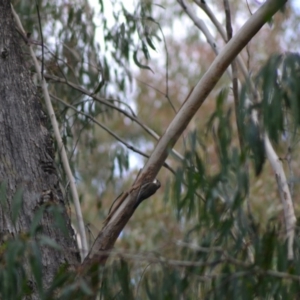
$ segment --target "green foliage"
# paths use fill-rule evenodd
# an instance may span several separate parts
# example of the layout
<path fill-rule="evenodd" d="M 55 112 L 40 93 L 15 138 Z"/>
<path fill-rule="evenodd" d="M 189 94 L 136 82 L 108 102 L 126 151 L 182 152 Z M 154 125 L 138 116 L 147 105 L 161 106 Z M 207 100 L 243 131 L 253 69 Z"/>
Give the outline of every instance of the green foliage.
<path fill-rule="evenodd" d="M 30 38 L 40 43 L 42 34 L 45 47 L 43 58 L 40 46 L 36 47 L 37 54 L 44 65 L 45 73 L 59 77 L 86 90 L 86 95 L 68 85 L 49 80 L 48 87 L 51 94 L 74 106 L 78 110 L 91 116 L 100 122 L 109 122 L 113 126 L 119 116 L 113 109 L 91 98 L 90 95 L 95 95 L 118 107 L 127 111 L 132 104 L 127 98 L 128 89 L 132 87 L 132 76 L 128 66 L 133 63 L 140 68 L 150 69 L 148 62 L 150 55 L 149 49 L 155 50 L 155 41 L 160 41 L 157 33 L 159 26 L 151 16 L 153 5 L 147 1 L 142 1 L 131 7 L 118 1 L 112 1 L 106 4 L 100 1 L 100 11 L 96 16 L 88 0 L 80 1 L 73 1 L 71 6 L 64 2 L 52 2 L 41 0 L 37 1 L 41 17 L 41 33 L 38 24 L 37 7 L 24 0 L 14 2 L 14 8 L 20 15 L 24 29 L 31 34 Z M 99 135 L 89 118 L 76 113 L 59 102 L 53 101 L 57 119 L 59 123 L 63 141 L 67 148 L 74 173 L 78 172 L 78 167 L 83 159 L 81 152 L 94 151 L 101 143 L 106 143 L 103 139 L 103 132 Z M 96 179 L 105 185 L 114 175 L 114 167 L 102 164 L 103 173 L 95 174 L 94 178 L 89 178 L 90 183 Z M 122 168 L 126 168 L 125 155 L 115 151 L 113 159 L 117 159 L 122 176 Z M 109 147 L 114 148 L 119 146 L 114 139 L 109 139 Z M 63 170 L 59 170 L 63 181 L 67 184 Z M 28 45 L 23 45 L 24 53 L 28 52 Z M 59 153 L 58 147 L 55 141 L 55 152 Z M 57 165 L 59 169 L 62 165 L 58 158 Z M 96 28 L 101 28 L 101 34 Z M 139 139 L 139 132 L 135 137 Z M 31 64 L 30 59 L 27 64 Z"/>
<path fill-rule="evenodd" d="M 124 171 L 128 171 L 129 167 L 128 153 L 124 148 L 120 146 L 121 147 L 117 147 L 113 153 L 112 151 L 112 158 L 113 158 L 115 162 L 111 165 L 113 166 L 112 174 L 115 174 L 115 165 L 119 166 L 118 167 L 118 173 L 122 176 Z"/>
<path fill-rule="evenodd" d="M 253 162 L 255 175 L 260 175 L 265 165 L 265 151 L 262 137 L 264 130 L 279 145 L 284 134 L 295 134 L 300 121 L 300 55 L 293 53 L 272 56 L 260 70 L 255 78 L 255 86 L 262 99 L 252 99 L 250 88 L 246 83 L 241 90 L 237 119 L 245 143 L 237 147 L 233 121 L 233 111 L 228 102 L 229 89 L 222 89 L 215 99 L 216 107 L 209 119 L 204 133 L 197 130 L 189 134 L 187 147 L 182 163 L 178 168 L 173 182 L 169 183 L 164 201 L 175 212 L 183 242 L 173 245 L 168 258 L 157 252 L 132 254 L 125 250 L 111 257 L 113 261 L 101 268 L 96 262 L 87 269 L 84 275 L 73 266 L 62 264 L 45 288 L 42 268 L 42 246 L 58 252 L 62 250 L 57 242 L 42 234 L 41 221 L 45 214 L 50 214 L 55 224 L 64 234 L 68 234 L 61 208 L 55 205 L 45 204 L 36 210 L 28 232 L 4 239 L 0 248 L 0 299 L 23 299 L 36 289 L 40 299 L 93 299 L 97 296 L 102 299 L 293 299 L 299 294 L 300 266 L 299 252 L 300 242 L 297 231 L 294 248 L 295 256 L 291 262 L 287 258 L 287 246 L 283 236 L 284 229 L 279 219 L 258 220 L 248 205 L 251 175 L 247 165 L 249 159 Z M 116 131 L 125 124 L 118 121 L 118 115 L 111 108 L 89 96 L 96 95 L 116 106 L 126 109 L 133 104 L 125 97 L 133 78 L 127 67 L 133 63 L 140 68 L 150 70 L 149 61 L 151 50 L 156 50 L 160 27 L 152 16 L 153 4 L 149 1 L 141 1 L 131 11 L 123 2 L 111 1 L 113 23 L 109 19 L 105 2 L 99 1 L 101 10 L 98 18 L 102 28 L 103 44 L 99 45 L 95 39 L 96 27 L 93 21 L 94 16 L 88 1 L 75 1 L 72 5 L 42 1 L 37 1 L 42 13 L 42 27 L 45 43 L 49 46 L 43 59 L 46 72 L 85 87 L 89 94 L 83 96 L 80 91 L 58 83 L 48 82 L 51 93 L 98 120 L 107 122 L 117 120 L 112 126 Z M 86 166 L 91 161 L 97 170 L 87 178 L 89 182 L 96 182 L 97 187 L 112 181 L 117 174 L 123 176 L 129 169 L 129 153 L 115 141 L 111 142 L 102 135 L 98 135 L 88 118 L 67 109 L 63 104 L 55 102 L 55 110 L 60 122 L 63 141 L 68 147 L 73 169 L 79 180 L 83 177 Z M 32 32 L 33 39 L 40 40 L 36 8 L 27 1 L 17 1 L 15 8 L 25 16 L 23 22 L 26 30 Z M 12 200 L 10 214 L 13 225 L 17 222 L 22 206 L 22 192 L 18 191 Z M 2 183 L 0 187 L 0 204 L 8 210 L 6 199 L 6 184 Z M 87 158 L 87 153 L 92 154 L 95 149 L 103 156 L 101 162 Z M 214 162 L 207 148 L 211 141 L 216 154 Z M 56 43 L 51 42 L 48 30 L 57 36 Z M 135 140 L 143 140 L 139 132 L 133 132 Z M 251 116 L 258 110 L 256 122 Z M 147 228 L 143 228 L 144 234 L 148 235 Z M 88 193 L 89 189 L 85 187 L 84 193 Z"/>
<path fill-rule="evenodd" d="M 239 109 L 238 119 L 243 137 L 253 160 L 256 175 L 261 174 L 265 160 L 265 152 L 263 138 L 262 138 L 264 130 L 268 133 L 269 137 L 277 144 L 283 139 L 287 137 L 293 140 L 296 136 L 297 128 L 299 124 L 300 106 L 299 100 L 300 98 L 299 82 L 300 78 L 300 56 L 296 53 L 287 53 L 283 55 L 273 55 L 260 70 L 256 77 L 256 85 L 258 88 L 258 95 L 261 95 L 261 99 L 252 99 L 251 94 L 251 89 L 249 85 L 244 85 L 241 94 L 241 103 Z"/>
<path fill-rule="evenodd" d="M 22 204 L 22 190 L 19 189 L 15 194 L 12 200 L 12 208 L 11 206 L 12 212 L 12 221 L 15 226 L 15 222 L 16 223 Z"/>
<path fill-rule="evenodd" d="M 264 220 L 265 227 L 258 222 L 249 207 L 250 174 L 246 164 L 248 156 L 254 161 L 254 170 L 256 175 L 263 171 L 264 150 L 260 135 L 262 129 L 271 126 L 264 110 L 270 109 L 270 97 L 266 97 L 266 104 L 259 105 L 263 126 L 251 122 L 250 115 L 254 107 L 250 106 L 240 112 L 243 117 L 242 129 L 245 134 L 245 145 L 240 148 L 236 146 L 233 124 L 233 115 L 227 101 L 228 91 L 222 89 L 216 99 L 216 108 L 207 122 L 207 128 L 201 136 L 196 130 L 189 135 L 187 147 L 182 165 L 178 167 L 173 184 L 169 189 L 165 201 L 170 197 L 178 220 L 184 227 L 182 242 L 175 244 L 170 259 L 159 253 L 132 254 L 125 250 L 121 253 L 111 255 L 112 262 L 103 267 L 96 263 L 89 266 L 83 275 L 64 266 L 58 271 L 48 289 L 43 289 L 42 284 L 40 246 L 46 245 L 59 251 L 58 244 L 41 235 L 34 243 L 31 237 L 39 233 L 38 227 L 39 221 L 45 211 L 51 211 L 55 208 L 46 206 L 36 211 L 30 235 L 8 241 L 3 249 L 4 267 L 2 271 L 3 276 L 21 276 L 7 278 L 20 281 L 19 288 L 14 290 L 13 296 L 18 297 L 31 292 L 27 284 L 27 275 L 20 262 L 20 256 L 27 253 L 31 268 L 30 272 L 35 280 L 41 299 L 91 299 L 97 295 L 102 299 L 247 299 L 294 299 L 299 292 L 300 268 L 299 250 L 300 242 L 297 234 L 294 246 L 295 257 L 290 262 L 287 258 L 287 245 L 282 234 L 284 228 L 278 220 L 273 218 Z M 217 154 L 214 172 L 209 167 L 210 154 L 205 146 L 208 140 L 212 140 Z M 121 174 L 128 165 L 128 159 L 120 147 L 116 156 Z M 286 106 L 286 110 L 293 106 L 293 96 L 280 104 Z M 1 295 L 6 296 L 12 291 L 10 286 L 4 288 L 0 286 Z M 284 128 L 278 127 L 273 133 L 279 144 L 279 134 Z M 260 70 L 257 79 L 263 81 L 268 74 Z M 284 93 L 282 80 L 278 92 Z M 59 219 L 56 219 L 57 226 L 61 226 Z M 268 88 L 268 84 L 262 84 L 262 88 Z M 267 70 L 274 75 L 272 67 Z M 267 65 L 273 63 L 272 59 Z"/>
<path fill-rule="evenodd" d="M 263 123 L 263 127 L 268 133 L 271 139 L 277 143 L 279 143 L 280 135 L 292 129 L 294 133 L 296 128 L 300 123 L 299 121 L 300 105 L 299 101 L 300 97 L 299 78 L 300 80 L 300 56 L 296 53 L 288 53 L 280 55 L 276 54 L 271 57 L 261 69 L 256 76 L 256 84 L 262 96 L 257 103 L 253 103 L 251 106 L 247 105 L 247 97 L 249 97 L 249 89 L 245 86 L 241 98 L 241 112 L 240 119 L 249 120 L 249 116 L 254 110 L 258 109 L 259 113 L 259 118 L 261 118 Z M 293 126 L 289 126 L 292 128 L 286 128 L 287 119 L 291 121 Z M 253 133 L 249 135 L 255 136 L 259 133 Z M 248 107 L 248 109 L 242 109 L 242 107 Z M 254 137 L 251 139 L 259 139 Z M 245 126 L 246 128 L 250 121 Z"/>

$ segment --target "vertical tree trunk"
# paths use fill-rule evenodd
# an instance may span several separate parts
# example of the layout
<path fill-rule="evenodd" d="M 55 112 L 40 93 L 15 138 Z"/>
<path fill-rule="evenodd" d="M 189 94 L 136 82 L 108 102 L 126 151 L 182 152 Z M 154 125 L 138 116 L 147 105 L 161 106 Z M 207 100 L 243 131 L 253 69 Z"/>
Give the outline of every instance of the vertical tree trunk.
<path fill-rule="evenodd" d="M 20 45 L 21 39 L 15 28 L 9 0 L 0 0 L 0 137 L 0 183 L 5 183 L 7 188 L 6 199 L 7 209 L 4 208 L 3 202 L 1 202 L 0 213 L 0 240 L 1 244 L 9 237 L 14 237 L 21 233 L 27 233 L 30 227 L 34 213 L 42 206 L 44 201 L 61 208 L 63 218 L 66 222 L 68 234 L 64 234 L 54 223 L 53 219 L 49 213 L 45 212 L 40 223 L 43 233 L 56 241 L 61 247 L 63 251 L 56 251 L 49 247 L 42 247 L 43 283 L 48 286 L 55 272 L 62 263 L 77 264 L 79 260 L 76 244 L 71 226 L 69 217 L 66 212 L 65 201 L 59 187 L 59 179 L 54 164 L 54 148 L 52 139 L 47 127 L 47 117 L 43 111 L 37 91 L 31 80 L 29 72 L 26 68 Z M 18 189 L 23 189 L 23 202 L 19 217 L 14 226 L 11 218 L 12 208 L 12 199 Z M 34 291 L 32 299 L 37 299 L 37 295 Z"/>

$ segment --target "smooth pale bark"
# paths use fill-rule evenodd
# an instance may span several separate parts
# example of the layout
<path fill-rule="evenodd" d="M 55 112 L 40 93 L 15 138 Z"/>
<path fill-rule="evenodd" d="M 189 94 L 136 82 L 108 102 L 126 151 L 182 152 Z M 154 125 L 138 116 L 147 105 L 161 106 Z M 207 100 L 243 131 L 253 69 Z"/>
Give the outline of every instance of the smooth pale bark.
<path fill-rule="evenodd" d="M 118 236 L 134 212 L 138 194 L 138 188 L 154 180 L 168 155 L 170 151 L 175 144 L 190 121 L 233 60 L 267 21 L 288 1 L 286 0 L 268 0 L 253 14 L 245 24 L 229 42 L 220 53 L 207 71 L 201 79 L 170 124 L 164 134 L 160 139 L 138 178 L 134 184 L 135 189 L 132 189 L 127 192 L 127 196 L 114 214 L 101 230 L 94 243 L 89 254 L 84 262 L 88 264 L 91 260 L 103 264 L 107 258 L 107 250 L 112 248 Z"/>
<path fill-rule="evenodd" d="M 45 199 L 52 204 L 62 208 L 62 216 L 66 223 L 68 234 L 64 234 L 61 229 L 53 225 L 54 219 L 46 212 L 41 220 L 42 232 L 57 242 L 61 247 L 62 251 L 58 251 L 48 247 L 41 247 L 43 272 L 45 287 L 49 285 L 56 270 L 63 264 L 77 265 L 79 261 L 79 257 L 69 217 L 66 211 L 66 203 L 59 186 L 59 180 L 54 163 L 54 147 L 52 138 L 47 127 L 49 123 L 47 116 L 42 110 L 41 100 L 31 79 L 29 71 L 26 67 L 21 46 L 22 40 L 16 31 L 9 0 L 0 0 L 0 126 L 0 183 L 6 182 L 7 188 L 7 195 L 6 199 L 8 210 L 2 205 L 0 209 L 0 243 L 4 242 L 7 238 L 14 237 L 29 230 L 33 216 Z M 23 190 L 23 203 L 19 218 L 14 227 L 11 220 L 11 200 L 19 188 Z M 31 299 L 38 299 L 38 295 L 34 292 Z"/>

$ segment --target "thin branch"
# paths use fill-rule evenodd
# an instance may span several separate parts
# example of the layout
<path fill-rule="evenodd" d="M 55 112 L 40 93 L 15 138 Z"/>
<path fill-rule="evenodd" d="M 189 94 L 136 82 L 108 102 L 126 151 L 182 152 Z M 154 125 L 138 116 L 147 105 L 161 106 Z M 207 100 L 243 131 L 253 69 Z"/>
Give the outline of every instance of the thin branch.
<path fill-rule="evenodd" d="M 226 22 L 227 39 L 229 41 L 232 37 L 233 36 L 233 32 L 231 22 L 231 16 L 230 7 L 228 1 L 229 0 L 223 0 L 225 12 Z"/>
<path fill-rule="evenodd" d="M 88 247 L 82 213 L 78 195 L 75 182 L 69 163 L 66 151 L 60 134 L 58 125 L 47 88 L 47 84 L 45 80 L 42 76 L 41 69 L 38 62 L 34 52 L 30 44 L 29 45 L 30 53 L 32 58 L 34 62 L 35 68 L 42 86 L 44 96 L 48 112 L 54 132 L 55 137 L 59 147 L 62 161 L 66 174 L 69 180 L 70 184 L 71 191 L 74 202 L 78 225 L 78 230 L 80 235 L 82 246 L 81 256 L 82 260 L 85 258 L 88 252 Z M 17 24 L 18 29 L 20 30 L 22 34 L 26 36 L 25 31 L 19 18 L 12 5 L 11 7 L 13 15 Z"/>
<path fill-rule="evenodd" d="M 149 155 L 148 155 L 143 152 L 142 152 L 126 142 L 118 136 L 116 135 L 109 129 L 104 125 L 96 120 L 96 119 L 85 113 L 76 109 L 76 107 L 72 105 L 67 103 L 61 99 L 53 95 L 50 95 L 52 98 L 60 102 L 66 106 L 72 109 L 78 113 L 83 115 L 87 117 L 95 123 L 105 130 L 110 134 L 117 140 L 126 146 L 128 149 L 133 151 L 137 153 L 146 158 L 149 158 Z M 167 169 L 174 175 L 176 174 L 175 170 L 168 164 L 166 162 L 162 165 Z M 194 192 L 200 199 L 204 201 L 204 198 L 198 192 Z M 184 158 L 174 150 L 170 150 L 175 152 L 174 153 L 178 156 L 180 155 L 179 159 L 183 160 Z M 183 183 L 186 187 L 188 185 L 187 184 L 184 180 Z M 116 109 L 120 109 L 117 106 Z M 133 115 L 135 113 L 130 109 L 132 111 Z M 113 99 L 110 101 L 114 101 Z M 151 130 L 150 127 L 149 130 Z"/>
<path fill-rule="evenodd" d="M 141 275 L 140 276 L 136 290 L 135 297 L 137 300 L 138 298 L 139 288 L 143 278 L 147 270 L 151 265 L 153 263 L 148 263 L 146 267 L 144 269 Z"/>
<path fill-rule="evenodd" d="M 243 136 L 241 130 L 241 126 L 239 122 L 238 113 L 239 109 L 239 105 L 238 84 L 238 76 L 236 59 L 234 60 L 233 60 L 231 65 L 232 69 L 232 81 L 233 93 L 235 108 L 235 112 L 237 128 L 240 146 L 241 149 L 243 149 L 243 144 L 244 146 L 243 140 Z M 233 34 L 232 26 L 231 21 L 231 16 L 230 7 L 228 1 L 229 0 L 223 0 L 225 12 L 226 19 L 226 23 L 227 39 L 228 41 L 232 38 Z"/>
<path fill-rule="evenodd" d="M 102 255 L 103 251 L 111 249 L 120 233 L 134 212 L 138 199 L 139 191 L 145 184 L 153 182 L 167 157 L 169 152 L 180 137 L 182 133 L 214 87 L 233 60 L 272 15 L 276 13 L 285 3 L 288 0 L 267 0 L 249 19 L 245 24 L 227 44 L 220 53 L 203 76 L 191 94 L 172 121 L 159 141 L 136 181 L 134 185 L 127 192 L 122 202 L 97 236 L 89 254 L 83 263 L 86 264 L 95 259 L 101 264 L 105 264 L 108 254 Z"/>
<path fill-rule="evenodd" d="M 39 27 L 41 36 L 42 55 L 41 73 L 41 77 L 43 78 L 44 70 L 44 47 L 43 34 L 42 30 L 40 14 L 39 7 L 37 0 L 35 1 L 36 3 L 36 7 L 38 18 Z"/>
<path fill-rule="evenodd" d="M 195 10 L 191 9 L 193 8 L 183 0 L 177 0 L 177 1 L 185 12 L 190 18 L 193 21 L 197 28 L 199 28 L 206 38 L 211 47 L 217 56 L 219 53 L 216 43 L 214 41 L 214 37 L 213 37 L 202 19 L 198 18 L 195 13 Z"/>
<path fill-rule="evenodd" d="M 286 234 L 288 242 L 288 259 L 293 259 L 294 255 L 293 250 L 294 237 L 295 233 L 296 220 L 293 203 L 290 192 L 287 180 L 280 159 L 275 152 L 267 135 L 265 135 L 264 141 L 267 157 L 271 164 L 276 176 L 279 192 L 281 200 L 283 206 L 284 216 L 286 228 Z"/>
<path fill-rule="evenodd" d="M 219 52 L 216 42 L 214 40 L 214 38 L 207 27 L 204 21 L 196 16 L 194 9 L 187 3 L 183 0 L 177 0 L 177 1 L 188 16 L 193 22 L 198 29 L 204 34 L 209 45 L 210 45 L 216 56 L 220 53 Z M 229 77 L 232 77 L 230 70 L 227 70 Z"/>
<path fill-rule="evenodd" d="M 123 101 L 116 99 L 110 99 L 110 101 L 115 102 L 116 102 L 123 105 L 129 110 L 133 117 L 137 118 L 137 116 L 133 110 L 130 105 Z"/>
<path fill-rule="evenodd" d="M 224 30 L 222 25 L 217 19 L 212 11 L 209 7 L 206 1 L 204 4 L 201 0 L 194 0 L 195 3 L 205 12 L 217 29 L 221 36 L 225 42 L 227 41 L 226 34 L 225 30 Z M 249 76 L 247 69 L 242 59 L 239 54 L 236 58 L 237 63 L 243 75 L 245 80 L 247 80 Z M 250 85 L 251 89 L 251 90 L 254 95 L 256 95 L 256 90 L 254 86 L 251 81 Z"/>
<path fill-rule="evenodd" d="M 180 240 L 178 240 L 174 242 L 177 246 L 184 247 L 186 247 L 193 250 L 200 252 L 206 253 L 219 252 L 223 253 L 224 252 L 224 248 L 220 247 L 206 247 L 200 246 L 196 244 L 192 243 L 188 243 Z"/>
<path fill-rule="evenodd" d="M 73 105 L 69 104 L 61 99 L 57 97 L 52 94 L 50 94 L 51 98 L 52 98 L 75 111 L 76 112 L 86 117 L 96 124 L 112 136 L 118 141 L 125 146 L 130 150 L 131 150 L 146 158 L 149 158 L 149 155 L 146 154 L 128 143 L 103 124 L 88 114 L 84 112 L 77 109 Z M 175 171 L 166 163 L 164 163 L 164 167 L 170 171 L 171 173 L 175 174 Z"/>
<path fill-rule="evenodd" d="M 222 25 L 215 16 L 215 15 L 210 8 L 207 3 L 207 1 L 204 2 L 200 0 L 194 0 L 194 1 L 206 14 L 215 26 L 225 42 L 226 40 L 226 33 Z"/>
<path fill-rule="evenodd" d="M 80 86 L 67 80 L 53 75 L 47 74 L 45 74 L 44 77 L 51 80 L 65 84 L 74 89 L 90 97 L 96 101 L 101 103 L 119 112 L 127 117 L 131 120 L 135 122 L 139 125 L 150 135 L 155 139 L 158 140 L 160 139 L 160 136 L 153 130 L 138 119 L 135 114 L 133 115 L 132 115 L 125 110 L 111 103 L 110 101 L 116 101 L 113 99 L 109 101 L 107 99 L 100 97 L 96 95 L 91 95 L 91 93 L 87 90 Z M 170 149 L 171 152 L 178 160 L 183 161 L 184 157 L 174 149 Z"/>
<path fill-rule="evenodd" d="M 135 78 L 135 80 L 154 90 L 158 93 L 164 96 L 167 95 L 159 89 L 144 81 L 137 78 Z"/>
<path fill-rule="evenodd" d="M 224 258 L 213 261 L 204 261 L 206 262 L 196 261 L 176 260 L 167 258 L 153 253 L 140 253 L 129 252 L 123 249 L 119 250 L 113 250 L 102 252 L 108 255 L 112 255 L 112 256 L 126 259 L 131 260 L 135 262 L 146 262 L 149 264 L 162 264 L 174 267 L 184 268 L 195 267 L 208 267 L 213 266 L 224 263 L 228 263 L 235 266 L 250 269 L 230 274 L 226 273 L 222 273 L 208 274 L 203 276 L 208 278 L 206 279 L 211 279 L 217 277 L 228 276 L 236 278 L 250 273 L 258 275 L 266 275 L 278 278 L 296 281 L 300 281 L 300 276 L 274 270 L 265 270 L 253 265 L 254 264 L 248 264 L 243 261 L 234 258 L 228 255 Z"/>
<path fill-rule="evenodd" d="M 252 267 L 252 264 L 248 264 L 242 261 L 236 259 L 228 255 L 218 259 L 211 261 L 204 261 L 206 262 L 199 261 L 181 260 L 169 259 L 155 253 L 133 253 L 127 252 L 123 250 L 114 250 L 107 251 L 101 252 L 106 255 L 111 255 L 115 256 L 136 261 L 145 261 L 148 263 L 158 263 L 171 266 L 178 267 L 206 267 L 215 266 L 223 263 L 227 263 L 241 267 L 248 268 Z"/>
<path fill-rule="evenodd" d="M 232 83 L 234 102 L 235 113 L 236 123 L 240 148 L 241 149 L 245 148 L 244 147 L 244 143 L 243 136 L 239 119 L 239 104 L 238 81 L 238 75 L 237 64 L 236 59 L 234 59 L 231 64 L 232 70 Z M 228 41 L 232 38 L 233 34 L 233 32 L 231 20 L 231 15 L 230 8 L 228 0 L 223 0 L 225 12 L 226 22 L 227 39 Z M 254 260 L 253 249 L 252 251 L 251 247 L 247 247 L 248 255 L 251 262 L 255 261 Z M 249 198 L 248 196 L 246 200 L 247 201 L 248 207 L 249 208 L 250 207 Z M 245 163 L 244 167 L 247 171 L 247 163 Z M 245 245 L 247 244 L 243 238 L 243 242 Z M 233 235 L 236 240 L 234 232 L 232 232 Z M 239 230 L 239 227 L 235 229 Z M 250 212 L 250 210 L 247 211 Z"/>
<path fill-rule="evenodd" d="M 165 36 L 161 27 L 159 23 L 156 23 L 158 26 L 160 30 L 163 37 L 164 44 L 165 48 L 166 60 L 166 91 L 165 96 L 167 99 L 171 107 L 175 113 L 175 114 L 177 113 L 176 109 L 171 100 L 169 96 L 169 56 L 168 52 L 167 43 L 165 37 Z"/>

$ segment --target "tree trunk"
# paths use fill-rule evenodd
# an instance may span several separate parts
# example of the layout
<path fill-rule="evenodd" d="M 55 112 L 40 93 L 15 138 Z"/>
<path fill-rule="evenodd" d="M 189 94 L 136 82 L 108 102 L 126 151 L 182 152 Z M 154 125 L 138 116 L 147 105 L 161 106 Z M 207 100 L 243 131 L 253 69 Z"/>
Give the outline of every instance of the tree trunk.
<path fill-rule="evenodd" d="M 26 234 L 29 230 L 35 213 L 46 201 L 49 205 L 60 209 L 60 213 L 66 223 L 67 234 L 55 225 L 53 217 L 46 209 L 40 222 L 39 236 L 43 234 L 48 236 L 57 242 L 63 250 L 59 251 L 47 246 L 41 247 L 43 282 L 45 287 L 49 286 L 54 274 L 62 264 L 76 265 L 79 261 L 79 256 L 69 218 L 66 209 L 66 203 L 59 186 L 59 179 L 54 164 L 54 148 L 53 141 L 47 128 L 48 118 L 42 110 L 41 100 L 37 93 L 37 89 L 32 82 L 29 71 L 25 68 L 25 62 L 20 44 L 21 40 L 19 35 L 15 28 L 9 0 L 0 0 L 0 117 L 0 183 L 6 184 L 6 196 L 0 207 L 0 243 L 2 244 L 9 238 L 14 238 L 20 234 Z M 16 192 L 22 190 L 22 205 L 16 224 L 12 223 L 12 200 Z M 34 283 L 31 299 L 39 299 Z M 37 233 L 34 239 L 38 239 Z"/>

